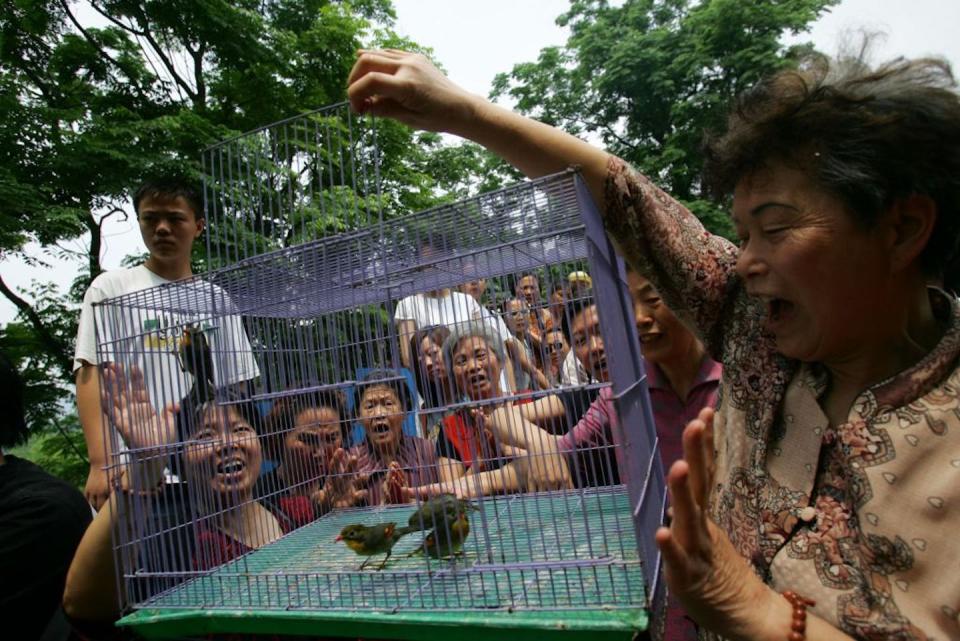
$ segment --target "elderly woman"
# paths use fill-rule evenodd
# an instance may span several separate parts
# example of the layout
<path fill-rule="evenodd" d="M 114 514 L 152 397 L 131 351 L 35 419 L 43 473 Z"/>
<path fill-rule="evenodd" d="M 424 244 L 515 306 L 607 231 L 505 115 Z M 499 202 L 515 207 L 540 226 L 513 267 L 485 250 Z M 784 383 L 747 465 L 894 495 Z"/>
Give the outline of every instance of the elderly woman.
<path fill-rule="evenodd" d="M 345 446 L 349 421 L 342 396 L 339 392 L 316 392 L 304 395 L 282 398 L 275 404 L 267 418 L 267 432 L 271 437 L 271 448 L 279 463 L 275 469 L 259 478 L 257 485 L 257 495 L 265 500 L 276 504 L 300 524 L 304 524 L 333 508 L 349 507 L 361 503 L 365 495 L 354 479 L 358 460 L 348 455 Z"/>
<path fill-rule="evenodd" d="M 405 380 L 399 372 L 385 369 L 371 371 L 359 384 L 357 393 L 356 414 L 364 430 L 364 439 L 350 450 L 350 457 L 357 460 L 357 473 L 365 482 L 367 503 L 371 505 L 408 502 L 415 497 L 415 488 L 438 481 L 438 461 L 433 444 L 425 438 L 403 434 L 403 421 L 413 407 Z"/>
<path fill-rule="evenodd" d="M 504 405 L 514 405 L 503 397 L 500 385 L 505 349 L 499 335 L 483 325 L 453 330 L 443 345 L 444 360 L 462 399 L 477 402 L 475 408 L 452 411 L 444 418 L 442 430 L 436 445 L 440 466 L 441 483 L 421 489 L 421 494 L 426 495 L 442 491 L 453 491 L 462 496 L 475 496 L 517 491 L 528 491 L 568 487 L 572 484 L 566 462 L 550 439 L 540 439 L 523 450 L 500 443 L 485 426 L 485 417 Z M 539 430 L 534 421 L 551 421 L 565 410 L 558 398 L 551 396 L 531 402 L 529 398 L 518 400 L 517 419 Z"/>
<path fill-rule="evenodd" d="M 960 102 L 947 64 L 935 60 L 895 61 L 872 71 L 860 60 L 830 68 L 822 61 L 769 78 L 742 96 L 724 135 L 712 140 L 708 155 L 713 183 L 732 196 L 739 247 L 707 233 L 688 210 L 619 160 L 568 135 L 495 106 L 456 87 L 421 56 L 394 51 L 362 52 L 350 78 L 349 98 L 356 109 L 472 138 L 535 177 L 578 165 L 601 210 L 607 228 L 627 259 L 697 331 L 710 353 L 724 365 L 718 414 L 706 410 L 684 430 L 684 456 L 668 473 L 675 518 L 655 536 L 664 555 L 668 585 L 707 632 L 740 639 L 939 638 L 960 637 L 960 577 L 949 560 L 957 557 L 960 490 L 960 416 L 956 411 L 960 386 L 960 313 L 955 299 L 927 285 L 940 279 L 957 252 L 960 199 Z"/>

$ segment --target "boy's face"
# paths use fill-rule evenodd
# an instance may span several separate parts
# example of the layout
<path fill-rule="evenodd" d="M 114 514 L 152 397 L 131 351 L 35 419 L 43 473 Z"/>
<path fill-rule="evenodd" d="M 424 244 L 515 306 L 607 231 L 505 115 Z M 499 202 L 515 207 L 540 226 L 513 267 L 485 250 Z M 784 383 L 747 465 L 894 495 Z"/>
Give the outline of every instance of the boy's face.
<path fill-rule="evenodd" d="M 202 233 L 204 226 L 204 219 L 198 219 L 195 212 L 183 197 L 170 198 L 145 196 L 140 202 L 138 219 L 143 240 L 152 257 L 166 262 L 189 261 L 194 240 Z"/>

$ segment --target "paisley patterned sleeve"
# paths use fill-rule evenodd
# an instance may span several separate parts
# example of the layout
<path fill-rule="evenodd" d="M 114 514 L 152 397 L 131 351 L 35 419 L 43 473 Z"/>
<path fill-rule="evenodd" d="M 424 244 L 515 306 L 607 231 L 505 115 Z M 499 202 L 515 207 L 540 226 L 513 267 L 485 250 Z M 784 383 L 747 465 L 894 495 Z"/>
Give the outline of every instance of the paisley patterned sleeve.
<path fill-rule="evenodd" d="M 653 283 L 673 311 L 687 322 L 698 334 L 715 360 L 722 361 L 725 323 L 738 292 L 740 280 L 734 276 L 738 249 L 724 238 L 710 234 L 690 211 L 620 159 L 610 156 L 605 190 L 605 201 L 602 214 L 608 235 L 629 264 Z"/>

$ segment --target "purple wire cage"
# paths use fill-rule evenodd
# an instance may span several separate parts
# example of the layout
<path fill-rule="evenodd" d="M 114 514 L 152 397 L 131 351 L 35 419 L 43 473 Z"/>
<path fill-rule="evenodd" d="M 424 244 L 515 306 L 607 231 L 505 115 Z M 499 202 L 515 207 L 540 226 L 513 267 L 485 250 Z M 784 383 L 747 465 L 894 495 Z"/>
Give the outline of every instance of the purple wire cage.
<path fill-rule="evenodd" d="M 353 119 L 342 105 L 267 127 L 219 145 L 206 152 L 209 269 L 204 275 L 108 299 L 95 307 L 99 362 L 118 365 L 103 379 L 112 473 L 124 483 L 114 540 L 125 623 L 144 630 L 168 613 L 178 633 L 197 632 L 186 623 L 223 615 L 221 632 L 289 630 L 291 612 L 301 624 L 344 613 L 357 623 L 368 613 L 479 613 L 486 622 L 504 614 L 542 612 L 558 618 L 608 612 L 617 629 L 646 626 L 626 614 L 660 612 L 664 592 L 653 534 L 664 513 L 664 485 L 631 302 L 623 271 L 587 190 L 575 171 L 566 172 L 414 214 L 387 215 L 373 121 Z M 426 522 L 423 508 L 443 503 L 443 517 Z M 253 628 L 233 617 L 240 609 L 260 622 Z M 458 492 L 467 502 L 452 501 L 444 492 Z"/>

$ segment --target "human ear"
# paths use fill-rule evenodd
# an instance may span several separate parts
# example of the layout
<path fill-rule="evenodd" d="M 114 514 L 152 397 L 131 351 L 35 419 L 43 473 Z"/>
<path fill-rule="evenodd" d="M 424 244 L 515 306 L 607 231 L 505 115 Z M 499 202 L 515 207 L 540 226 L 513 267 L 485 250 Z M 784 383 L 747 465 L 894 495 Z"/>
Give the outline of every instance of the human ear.
<path fill-rule="evenodd" d="M 890 246 L 891 270 L 901 271 L 915 264 L 918 258 L 926 247 L 932 234 L 938 215 L 937 206 L 933 199 L 918 193 L 897 199 L 888 210 L 888 220 L 891 241 Z"/>

